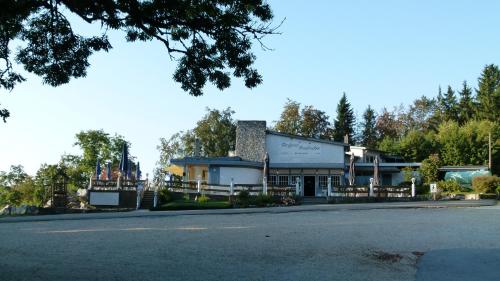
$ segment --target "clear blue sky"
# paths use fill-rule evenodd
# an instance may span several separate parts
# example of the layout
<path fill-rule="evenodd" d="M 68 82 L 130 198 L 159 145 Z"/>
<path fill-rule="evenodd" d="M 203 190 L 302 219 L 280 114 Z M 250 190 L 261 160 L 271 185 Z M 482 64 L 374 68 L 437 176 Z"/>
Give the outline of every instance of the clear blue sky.
<path fill-rule="evenodd" d="M 158 158 L 156 147 L 160 137 L 168 137 L 178 131 L 192 128 L 205 113 L 205 107 L 222 109 L 229 106 L 236 111 L 235 118 L 266 120 L 270 123 L 278 118 L 287 97 L 304 104 L 313 105 L 335 118 L 335 107 L 344 90 L 358 115 L 369 105 L 378 110 L 385 106 L 390 108 L 401 103 L 408 104 L 421 95 L 435 96 L 439 85 L 445 86 L 449 84 L 457 89 L 464 79 L 476 86 L 478 75 L 485 64 L 500 64 L 500 1 L 322 1 L 269 1 L 274 11 L 277 23 L 286 16 L 286 20 L 281 29 L 282 35 L 268 38 L 265 43 L 276 50 L 264 52 L 256 45 L 257 66 L 264 78 L 264 84 L 252 90 L 246 89 L 241 80 L 233 80 L 231 88 L 221 92 L 212 87 L 207 87 L 205 96 L 196 98 L 185 94 L 171 78 L 176 65 L 168 57 L 161 44 L 155 42 L 130 44 L 125 42 L 121 33 L 111 33 L 114 49 L 107 53 L 93 55 L 87 77 L 57 88 L 43 85 L 40 78 L 28 75 L 29 80 L 16 88 L 10 93 L 0 92 L 0 103 L 9 109 L 12 115 L 7 124 L 0 124 L 0 170 L 6 170 L 11 164 L 23 164 L 29 173 L 35 173 L 41 163 L 56 163 L 63 153 L 75 153 L 74 135 L 81 130 L 102 129 L 112 134 L 116 132 L 132 142 L 131 154 L 137 157 L 145 173 L 152 170 Z M 74 28 L 88 32 L 99 28 L 77 24 Z"/>

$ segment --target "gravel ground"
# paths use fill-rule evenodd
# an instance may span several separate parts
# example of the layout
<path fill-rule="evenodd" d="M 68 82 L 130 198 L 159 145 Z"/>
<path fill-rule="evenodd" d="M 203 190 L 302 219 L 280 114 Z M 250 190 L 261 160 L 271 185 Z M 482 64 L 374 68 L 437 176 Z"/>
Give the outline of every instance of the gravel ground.
<path fill-rule="evenodd" d="M 15 280 L 442 280 L 455 274 L 454 280 L 490 280 L 491 276 L 499 276 L 499 267 L 490 266 L 489 261 L 499 261 L 500 243 L 500 207 L 495 206 L 475 208 L 440 208 L 313 211 L 284 213 L 217 214 L 207 215 L 135 217 L 0 223 L 0 281 Z M 482 268 L 475 271 L 470 268 Z"/>

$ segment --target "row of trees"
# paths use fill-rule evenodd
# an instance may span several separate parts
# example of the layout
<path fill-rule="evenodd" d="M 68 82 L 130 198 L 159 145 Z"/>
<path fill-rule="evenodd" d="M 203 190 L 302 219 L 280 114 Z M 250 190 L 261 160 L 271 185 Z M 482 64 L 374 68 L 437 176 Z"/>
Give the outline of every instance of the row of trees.
<path fill-rule="evenodd" d="M 349 144 L 356 144 L 402 156 L 407 161 L 422 161 L 432 155 L 439 155 L 442 165 L 487 165 L 488 155 L 488 138 L 490 133 L 493 140 L 493 169 L 495 173 L 500 173 L 500 96 L 500 71 L 497 65 L 486 65 L 478 80 L 478 87 L 474 92 L 465 80 L 457 94 L 450 85 L 444 94 L 440 87 L 436 97 L 421 96 L 408 106 L 401 105 L 390 111 L 385 107 L 378 113 L 369 105 L 363 114 L 360 121 L 356 123 L 356 117 L 345 93 L 341 97 L 337 105 L 335 119 L 331 120 L 327 113 L 309 105 L 302 106 L 296 101 L 287 99 L 279 118 L 270 129 L 285 133 L 309 137 L 341 141 L 347 136 Z M 198 140 L 200 156 L 225 156 L 235 143 L 235 122 L 233 118 L 234 111 L 229 108 L 221 111 L 207 108 L 207 113 L 197 124 L 194 129 L 177 133 L 168 139 L 161 138 L 158 148 L 160 155 L 159 167 L 155 174 L 160 177 L 162 168 L 166 166 L 171 158 L 194 154 L 197 139 Z"/>
<path fill-rule="evenodd" d="M 19 165 L 15 165 L 11 166 L 9 171 L 0 171 L 0 206 L 7 204 L 19 205 L 20 204 L 35 205 L 39 206 L 45 204 L 49 198 L 49 188 L 57 179 L 61 175 L 67 179 L 67 186 L 69 191 L 76 191 L 77 189 L 87 187 L 89 177 L 95 173 L 97 159 L 100 159 L 101 163 L 111 162 L 113 167 L 117 167 L 120 160 L 123 144 L 127 143 L 130 148 L 130 143 L 125 140 L 123 136 L 117 135 L 111 135 L 101 130 L 88 130 L 76 134 L 74 145 L 81 149 L 79 154 L 68 154 L 62 155 L 60 161 L 55 164 L 42 164 L 34 176 L 28 175 L 24 170 L 23 166 Z M 130 155 L 131 162 L 134 158 Z"/>

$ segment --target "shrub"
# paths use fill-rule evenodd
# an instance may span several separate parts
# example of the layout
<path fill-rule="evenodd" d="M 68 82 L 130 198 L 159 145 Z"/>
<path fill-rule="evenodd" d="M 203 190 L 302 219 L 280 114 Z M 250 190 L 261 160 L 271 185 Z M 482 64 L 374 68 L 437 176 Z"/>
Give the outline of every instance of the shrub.
<path fill-rule="evenodd" d="M 494 193 L 496 188 L 500 185 L 500 177 L 496 176 L 478 176 L 473 178 L 472 183 L 473 190 L 479 193 Z"/>
<path fill-rule="evenodd" d="M 248 207 L 250 202 L 250 195 L 249 191 L 245 190 L 243 190 L 239 192 L 236 198 L 236 202 L 239 206 L 244 207 Z"/>
<path fill-rule="evenodd" d="M 430 191 L 430 185 L 417 185 L 416 188 L 416 193 L 417 195 L 421 195 L 428 194 Z"/>
<path fill-rule="evenodd" d="M 272 196 L 270 195 L 265 195 L 261 193 L 259 193 L 255 198 L 255 205 L 261 207 L 267 206 L 275 202 Z"/>
<path fill-rule="evenodd" d="M 160 197 L 160 200 L 163 204 L 166 203 L 173 201 L 173 196 L 171 192 L 168 189 L 164 188 L 166 189 L 161 189 L 159 193 Z"/>
<path fill-rule="evenodd" d="M 437 184 L 438 187 L 441 191 L 446 192 L 461 192 L 465 191 L 464 189 L 457 181 L 453 180 L 448 180 L 446 181 L 439 181 Z"/>
<path fill-rule="evenodd" d="M 210 199 L 209 197 L 205 195 L 202 195 L 198 197 L 197 200 L 198 203 L 203 204 L 207 203 Z"/>

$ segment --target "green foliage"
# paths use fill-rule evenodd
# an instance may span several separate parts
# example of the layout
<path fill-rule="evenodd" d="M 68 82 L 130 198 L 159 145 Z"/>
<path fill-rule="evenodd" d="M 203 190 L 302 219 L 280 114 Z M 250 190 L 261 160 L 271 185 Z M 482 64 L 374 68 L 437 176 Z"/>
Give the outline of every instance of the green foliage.
<path fill-rule="evenodd" d="M 438 169 L 441 165 L 441 161 L 438 155 L 434 154 L 433 154 L 423 161 L 420 168 L 420 174 L 421 174 L 425 184 L 429 184 L 435 182 L 437 182 L 438 178 Z"/>
<path fill-rule="evenodd" d="M 358 138 L 363 146 L 370 148 L 376 148 L 378 141 L 378 135 L 376 129 L 376 115 L 374 110 L 369 106 L 363 114 L 363 119 L 360 125 L 361 127 L 361 133 Z"/>
<path fill-rule="evenodd" d="M 459 111 L 458 115 L 459 115 L 458 121 L 460 124 L 464 124 L 470 120 L 471 120 L 476 116 L 474 98 L 472 91 L 472 90 L 468 85 L 466 81 L 465 82 L 464 80 L 462 89 L 459 92 L 460 99 L 458 105 Z"/>
<path fill-rule="evenodd" d="M 196 127 L 193 129 L 194 135 L 200 142 L 201 148 L 201 155 L 209 157 L 214 157 L 227 155 L 235 143 L 236 127 L 235 122 L 232 117 L 235 112 L 229 107 L 222 111 L 215 109 L 206 108 L 207 113 L 199 122 L 198 120 Z"/>
<path fill-rule="evenodd" d="M 457 181 L 453 180 L 449 180 L 445 181 L 441 181 L 437 182 L 437 188 L 444 192 L 460 192 L 467 191 L 467 189 L 463 188 Z"/>
<path fill-rule="evenodd" d="M 250 195 L 249 191 L 245 190 L 241 190 L 236 197 L 236 201 L 235 203 L 241 207 L 248 207 L 250 204 Z"/>
<path fill-rule="evenodd" d="M 207 195 L 202 194 L 201 196 L 197 197 L 197 201 L 199 204 L 203 204 L 207 203 L 210 199 Z"/>
<path fill-rule="evenodd" d="M 396 147 L 399 149 L 399 153 L 395 151 L 395 154 L 401 155 L 406 161 L 411 161 L 420 162 L 425 159 L 429 155 L 436 152 L 438 145 L 435 140 L 435 135 L 432 131 L 426 134 L 424 132 L 417 130 L 411 130 L 401 139 Z"/>
<path fill-rule="evenodd" d="M 181 88 L 194 96 L 203 95 L 202 89 L 208 81 L 221 90 L 228 88 L 231 83 L 231 70 L 232 76 L 243 79 L 246 87 L 253 88 L 262 82 L 262 77 L 253 67 L 255 56 L 252 51 L 252 45 L 255 40 L 266 49 L 261 38 L 271 34 L 276 34 L 277 27 L 272 27 L 273 14 L 269 5 L 263 1 L 230 1 L 224 0 L 202 1 L 192 1 L 182 0 L 167 4 L 162 1 L 106 1 L 97 5 L 92 1 L 27 1 L 7 0 L 2 2 L 0 18 L 0 59 L 6 63 L 0 68 L 0 87 L 11 91 L 16 84 L 26 79 L 14 71 L 11 54 L 11 48 L 17 48 L 14 58 L 28 71 L 42 77 L 44 83 L 55 86 L 70 82 L 71 78 L 84 77 L 90 64 L 89 58 L 95 51 L 107 51 L 112 48 L 105 31 L 110 29 L 123 31 L 126 40 L 130 42 L 155 40 L 161 42 L 170 58 L 174 58 L 177 63 L 177 67 L 173 76 L 174 80 L 181 84 Z M 79 35 L 74 31 L 70 20 L 81 21 L 91 24 L 99 24 L 102 28 L 102 32 L 90 37 Z M 8 112 L 4 109 L 0 109 L 0 117 L 7 118 Z"/>
<path fill-rule="evenodd" d="M 410 167 L 405 167 L 402 169 L 403 175 L 403 181 L 406 182 L 410 182 L 414 175 L 413 174 L 413 169 Z"/>
<path fill-rule="evenodd" d="M 326 139 L 331 139 L 331 133 L 330 122 L 328 121 L 329 117 L 325 112 L 317 109 L 311 105 L 307 105 L 300 109 L 300 105 L 298 102 L 288 99 L 284 107 L 279 120 L 276 123 L 274 130 L 279 132 L 307 137 Z"/>
<path fill-rule="evenodd" d="M 354 144 L 355 140 L 353 139 L 354 133 L 355 117 L 351 105 L 347 100 L 346 94 L 344 92 L 337 106 L 336 113 L 336 117 L 334 122 L 333 135 L 333 139 L 337 141 L 344 142 L 344 136 L 347 135 L 349 140 L 349 144 Z"/>
<path fill-rule="evenodd" d="M 390 155 L 400 155 L 400 150 L 401 152 L 399 145 L 401 144 L 396 139 L 389 137 L 385 137 L 379 142 L 378 147 L 378 149 L 385 152 Z"/>
<path fill-rule="evenodd" d="M 494 193 L 500 185 L 500 177 L 496 176 L 478 176 L 473 178 L 472 182 L 472 186 L 474 191 L 480 193 Z"/>
<path fill-rule="evenodd" d="M 76 141 L 74 145 L 78 146 L 82 151 L 82 155 L 77 164 L 88 176 L 94 173 L 98 158 L 103 164 L 109 161 L 111 162 L 113 166 L 117 166 L 121 157 L 123 144 L 126 142 L 130 150 L 131 144 L 124 139 L 124 137 L 116 134 L 112 136 L 102 130 L 90 130 L 86 131 L 82 131 L 76 134 Z M 134 157 L 130 157 L 131 161 Z"/>
<path fill-rule="evenodd" d="M 159 191 L 160 202 L 163 204 L 166 203 L 173 201 L 173 195 L 168 189 L 164 188 Z"/>
<path fill-rule="evenodd" d="M 389 112 L 386 108 L 383 108 L 382 112 L 377 116 L 376 121 L 376 128 L 379 136 L 383 139 L 387 138 L 392 140 L 397 139 L 402 136 L 404 127 L 403 122 L 398 116 L 399 115 L 396 108 L 393 112 Z"/>
<path fill-rule="evenodd" d="M 478 80 L 477 99 L 478 103 L 477 112 L 478 117 L 492 121 L 496 121 L 500 120 L 500 71 L 499 67 L 493 64 L 485 66 Z"/>
<path fill-rule="evenodd" d="M 253 200 L 256 206 L 260 207 L 264 207 L 274 203 L 274 197 L 268 194 L 266 195 L 262 193 L 259 193 Z"/>
<path fill-rule="evenodd" d="M 319 138 L 324 139 L 330 139 L 330 122 L 328 121 L 329 117 L 325 112 L 317 109 L 310 105 L 304 107 L 301 112 L 301 116 L 302 120 L 301 125 L 301 135 L 307 137 Z"/>
<path fill-rule="evenodd" d="M 287 101 L 284 106 L 283 110 L 280 116 L 280 120 L 277 121 L 274 127 L 274 130 L 284 133 L 295 135 L 302 135 L 301 127 L 302 121 L 302 117 L 300 113 L 300 103 L 287 98 Z"/>

